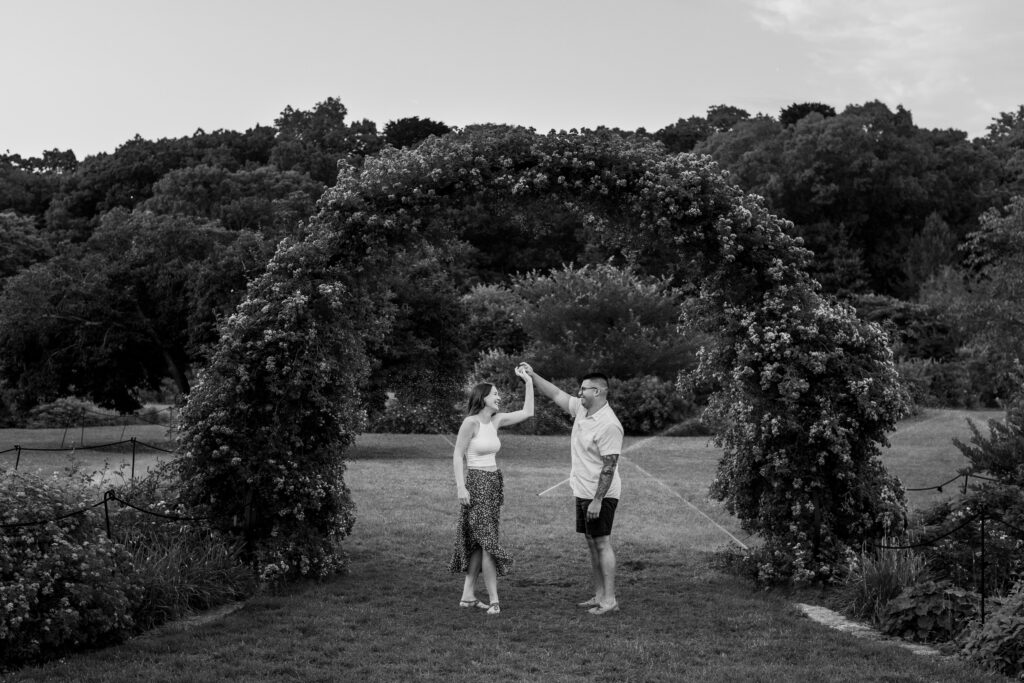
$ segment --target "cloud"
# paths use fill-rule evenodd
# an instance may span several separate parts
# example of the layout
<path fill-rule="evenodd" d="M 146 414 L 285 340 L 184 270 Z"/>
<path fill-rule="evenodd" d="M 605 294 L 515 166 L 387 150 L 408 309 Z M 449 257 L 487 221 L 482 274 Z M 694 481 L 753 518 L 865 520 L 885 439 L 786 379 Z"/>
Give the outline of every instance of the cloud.
<path fill-rule="evenodd" d="M 896 3 L 885 0 L 860 0 L 856 2 L 842 2 L 835 0 L 750 0 L 754 20 L 768 30 L 791 36 L 806 46 L 809 60 L 828 78 L 855 76 L 862 84 L 869 84 L 880 99 L 897 101 L 920 98 L 930 99 L 944 92 L 955 91 L 969 86 L 971 80 L 964 54 L 974 49 L 977 38 L 968 28 L 975 22 L 981 3 L 942 6 L 929 0 L 906 0 Z"/>

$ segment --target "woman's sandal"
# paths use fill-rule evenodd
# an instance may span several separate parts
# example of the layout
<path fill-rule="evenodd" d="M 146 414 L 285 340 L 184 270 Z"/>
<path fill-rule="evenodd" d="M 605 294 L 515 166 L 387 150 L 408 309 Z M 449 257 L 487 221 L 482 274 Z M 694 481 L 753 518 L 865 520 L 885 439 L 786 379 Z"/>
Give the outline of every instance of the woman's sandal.
<path fill-rule="evenodd" d="M 486 614 L 489 615 L 500 615 L 500 606 L 498 601 L 494 601 L 488 606 Z"/>
<path fill-rule="evenodd" d="M 460 600 L 459 605 L 462 608 L 478 607 L 482 609 L 488 609 L 490 605 L 483 603 L 476 598 L 468 600 Z"/>

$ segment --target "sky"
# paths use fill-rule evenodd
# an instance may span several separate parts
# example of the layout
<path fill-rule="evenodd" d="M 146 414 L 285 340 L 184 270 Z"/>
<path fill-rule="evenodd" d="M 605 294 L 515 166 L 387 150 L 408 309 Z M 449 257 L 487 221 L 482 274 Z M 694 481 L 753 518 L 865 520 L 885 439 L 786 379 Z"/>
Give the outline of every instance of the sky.
<path fill-rule="evenodd" d="M 285 107 L 308 109 L 333 96 L 347 107 L 349 120 L 370 119 L 381 129 L 388 121 L 416 115 L 458 127 L 476 123 L 508 123 L 544 131 L 603 126 L 653 131 L 721 104 L 778 117 L 781 108 L 797 102 L 822 102 L 837 109 L 874 100 L 909 109 L 918 127 L 962 130 L 972 138 L 984 135 L 993 118 L 1024 103 L 1024 0 L 358 0 L 0 0 L 0 151 L 34 157 L 49 149 L 73 150 L 78 158 L 113 150 L 137 134 L 148 139 L 189 136 L 198 129 L 246 131 L 256 125 L 271 125 Z"/>

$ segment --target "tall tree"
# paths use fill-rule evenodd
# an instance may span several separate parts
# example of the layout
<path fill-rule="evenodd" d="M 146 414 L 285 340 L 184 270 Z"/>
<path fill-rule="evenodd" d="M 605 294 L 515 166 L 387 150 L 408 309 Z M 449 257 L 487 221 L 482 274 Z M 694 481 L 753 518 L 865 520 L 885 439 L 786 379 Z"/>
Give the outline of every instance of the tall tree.
<path fill-rule="evenodd" d="M 417 116 L 413 116 L 390 121 L 383 128 L 383 136 L 386 143 L 398 148 L 408 147 L 419 143 L 432 135 L 440 136 L 448 133 L 453 130 L 442 122 L 434 121 L 428 118 L 421 119 Z"/>
<path fill-rule="evenodd" d="M 798 121 L 815 112 L 824 118 L 835 116 L 836 112 L 832 106 L 817 102 L 808 102 L 804 103 L 795 103 L 781 109 L 779 117 L 779 124 L 785 127 L 795 125 Z"/>
<path fill-rule="evenodd" d="M 1015 112 L 1001 112 L 987 128 L 989 132 L 981 142 L 984 146 L 995 154 L 1002 166 L 1000 181 L 1001 198 L 1006 202 L 1011 196 L 1024 194 L 1024 105 L 1020 105 Z"/>
<path fill-rule="evenodd" d="M 374 123 L 364 120 L 350 124 L 346 124 L 347 109 L 339 99 L 332 97 L 316 104 L 312 110 L 297 110 L 288 105 L 275 121 L 278 133 L 271 155 L 271 162 L 283 170 L 295 170 L 303 172 L 324 185 L 333 186 L 337 179 L 339 162 L 359 164 L 366 155 L 376 153 L 381 145 Z"/>
<path fill-rule="evenodd" d="M 955 265 L 957 261 L 957 239 L 947 224 L 938 213 L 934 212 L 928 216 L 921 231 L 910 240 L 904 265 L 904 270 L 909 289 L 915 294 L 924 283 L 947 266 Z"/>
<path fill-rule="evenodd" d="M 682 153 L 691 152 L 697 144 L 710 136 L 714 132 L 705 117 L 691 116 L 685 119 L 680 118 L 673 124 L 668 125 L 654 133 L 653 137 L 663 143 L 669 153 Z"/>
<path fill-rule="evenodd" d="M 744 109 L 729 105 L 714 105 L 708 108 L 707 113 L 707 122 L 711 129 L 716 132 L 724 132 L 732 130 L 737 124 L 750 118 L 750 114 Z"/>

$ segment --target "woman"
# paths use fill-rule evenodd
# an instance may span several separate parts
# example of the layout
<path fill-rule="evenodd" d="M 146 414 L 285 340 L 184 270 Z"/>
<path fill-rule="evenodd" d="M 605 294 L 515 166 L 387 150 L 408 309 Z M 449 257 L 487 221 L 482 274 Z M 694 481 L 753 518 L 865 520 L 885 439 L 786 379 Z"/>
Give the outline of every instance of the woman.
<path fill-rule="evenodd" d="M 457 528 L 455 550 L 448 569 L 454 573 L 466 572 L 460 607 L 481 607 L 490 615 L 500 615 L 497 576 L 507 574 L 513 559 L 498 543 L 500 506 L 503 502 L 503 479 L 495 458 L 501 444 L 496 429 L 520 423 L 534 415 L 534 395 L 532 377 L 517 368 L 516 373 L 525 383 L 524 405 L 521 410 L 509 413 L 500 413 L 501 396 L 496 387 L 488 382 L 475 385 L 469 397 L 467 415 L 460 428 L 453 453 L 453 464 L 458 496 L 462 506 Z M 490 601 L 485 604 L 475 597 L 476 578 L 482 572 Z"/>

